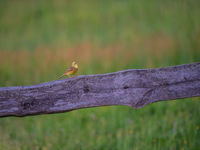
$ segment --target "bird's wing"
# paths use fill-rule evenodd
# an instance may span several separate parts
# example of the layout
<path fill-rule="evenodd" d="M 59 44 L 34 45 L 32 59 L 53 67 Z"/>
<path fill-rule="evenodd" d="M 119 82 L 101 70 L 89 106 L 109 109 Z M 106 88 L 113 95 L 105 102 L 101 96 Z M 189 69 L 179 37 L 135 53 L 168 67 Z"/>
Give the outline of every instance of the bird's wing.
<path fill-rule="evenodd" d="M 74 69 L 75 68 L 71 66 L 70 68 L 66 70 L 66 73 L 69 72 L 73 71 Z"/>

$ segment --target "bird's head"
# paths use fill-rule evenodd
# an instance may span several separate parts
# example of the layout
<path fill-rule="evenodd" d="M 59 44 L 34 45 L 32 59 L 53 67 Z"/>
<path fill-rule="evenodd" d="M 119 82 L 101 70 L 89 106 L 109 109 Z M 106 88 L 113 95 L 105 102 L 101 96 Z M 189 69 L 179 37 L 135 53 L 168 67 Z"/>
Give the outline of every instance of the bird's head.
<path fill-rule="evenodd" d="M 74 61 L 73 60 L 72 65 L 73 67 L 77 69 L 78 69 L 78 64 Z"/>

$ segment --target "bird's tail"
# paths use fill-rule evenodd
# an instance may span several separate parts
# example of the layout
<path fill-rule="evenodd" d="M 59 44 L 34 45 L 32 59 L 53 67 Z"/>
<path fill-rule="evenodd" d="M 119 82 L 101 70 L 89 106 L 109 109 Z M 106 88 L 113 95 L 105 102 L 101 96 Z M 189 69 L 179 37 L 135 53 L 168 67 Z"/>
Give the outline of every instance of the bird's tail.
<path fill-rule="evenodd" d="M 62 78 L 64 75 L 65 74 L 61 75 L 58 79 Z"/>

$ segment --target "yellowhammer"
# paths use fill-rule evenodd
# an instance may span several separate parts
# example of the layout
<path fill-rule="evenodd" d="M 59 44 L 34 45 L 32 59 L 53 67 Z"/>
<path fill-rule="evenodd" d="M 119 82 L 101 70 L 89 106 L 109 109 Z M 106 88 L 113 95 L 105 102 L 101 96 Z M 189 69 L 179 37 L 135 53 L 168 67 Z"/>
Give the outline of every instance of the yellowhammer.
<path fill-rule="evenodd" d="M 63 78 L 61 77 L 68 75 L 66 76 L 70 76 L 74 74 L 78 71 L 78 64 L 74 61 L 73 60 L 72 65 L 69 69 L 67 69 L 65 73 L 58 78 L 58 79 Z"/>

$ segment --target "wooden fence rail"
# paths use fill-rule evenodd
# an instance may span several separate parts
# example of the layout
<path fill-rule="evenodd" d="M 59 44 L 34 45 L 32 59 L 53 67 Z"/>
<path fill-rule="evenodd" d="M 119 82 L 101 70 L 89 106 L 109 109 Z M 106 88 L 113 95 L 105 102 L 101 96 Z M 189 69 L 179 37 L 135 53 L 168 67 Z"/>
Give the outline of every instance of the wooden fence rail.
<path fill-rule="evenodd" d="M 94 75 L 85 75 L 67 79 L 54 81 L 31 86 L 5 87 L 0 88 L 0 117 L 11 116 L 24 116 L 42 114 L 65 112 L 82 108 L 112 105 L 124 105 L 131 106 L 135 108 L 140 108 L 151 103 L 166 100 L 170 100 L 196 96 L 200 96 L 200 62 L 196 63 L 182 65 L 163 68 L 149 69 L 133 69 L 121 71 L 113 73 Z"/>

